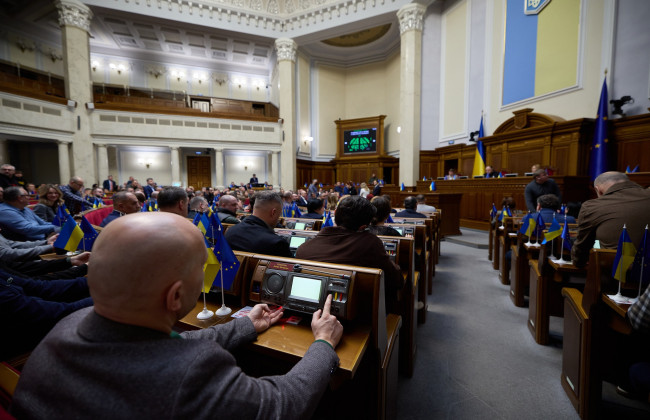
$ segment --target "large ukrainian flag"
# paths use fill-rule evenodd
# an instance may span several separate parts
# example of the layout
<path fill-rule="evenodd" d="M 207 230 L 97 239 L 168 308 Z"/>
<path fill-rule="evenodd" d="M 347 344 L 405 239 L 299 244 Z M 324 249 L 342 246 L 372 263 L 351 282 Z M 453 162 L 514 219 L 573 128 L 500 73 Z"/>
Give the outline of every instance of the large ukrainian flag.
<path fill-rule="evenodd" d="M 524 10 L 524 0 L 507 0 L 506 33 L 503 84 L 503 106 L 512 103 L 572 87 L 577 85 L 580 25 L 581 0 L 551 0 L 537 15 L 525 15 Z"/>

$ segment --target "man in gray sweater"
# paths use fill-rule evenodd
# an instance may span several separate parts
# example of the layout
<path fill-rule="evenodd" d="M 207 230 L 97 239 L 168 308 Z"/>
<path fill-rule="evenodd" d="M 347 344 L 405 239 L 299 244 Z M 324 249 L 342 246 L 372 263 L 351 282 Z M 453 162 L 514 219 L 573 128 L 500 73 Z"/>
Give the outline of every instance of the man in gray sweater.
<path fill-rule="evenodd" d="M 302 359 L 286 375 L 255 378 L 244 374 L 228 350 L 252 341 L 281 317 L 282 311 L 270 311 L 267 305 L 256 305 L 248 316 L 204 329 L 176 334 L 172 326 L 195 307 L 203 285 L 203 266 L 207 258 L 205 243 L 200 231 L 189 221 L 175 214 L 162 213 L 140 213 L 117 219 L 107 226 L 94 244 L 92 259 L 89 264 L 88 284 L 95 306 L 75 312 L 60 322 L 32 353 L 23 371 L 13 399 L 12 413 L 18 418 L 163 418 L 251 418 L 296 419 L 309 418 L 315 409 L 339 360 L 334 349 L 341 338 L 343 327 L 330 312 L 331 296 L 322 310 L 315 312 L 312 319 L 312 329 L 315 339 Z M 151 265 L 141 264 L 153 255 L 159 263 Z"/>
<path fill-rule="evenodd" d="M 14 241 L 7 239 L 0 234 L 0 260 L 5 261 L 28 261 L 38 259 L 39 255 L 54 252 L 53 242 L 57 239 L 58 234 L 50 236 L 47 240 L 27 241 Z"/>

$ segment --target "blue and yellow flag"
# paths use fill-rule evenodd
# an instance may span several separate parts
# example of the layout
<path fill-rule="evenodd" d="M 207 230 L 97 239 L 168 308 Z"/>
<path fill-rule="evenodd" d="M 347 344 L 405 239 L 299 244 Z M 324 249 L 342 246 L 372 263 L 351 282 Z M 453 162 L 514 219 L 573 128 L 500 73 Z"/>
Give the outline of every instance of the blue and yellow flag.
<path fill-rule="evenodd" d="M 400 191 L 404 191 L 405 190 L 405 186 L 403 182 L 402 182 L 400 187 Z"/>
<path fill-rule="evenodd" d="M 497 209 L 494 203 L 492 204 L 492 208 L 490 212 L 490 219 L 492 220 L 498 213 Z"/>
<path fill-rule="evenodd" d="M 208 257 L 206 262 L 204 266 L 204 272 L 203 293 L 209 293 L 213 283 L 215 279 L 219 272 L 221 265 L 216 256 L 212 248 L 208 247 L 207 249 Z"/>
<path fill-rule="evenodd" d="M 321 228 L 333 226 L 333 221 L 331 217 L 331 212 L 332 211 L 328 212 L 327 216 Z"/>
<path fill-rule="evenodd" d="M 474 163 L 472 175 L 475 176 L 482 176 L 485 172 L 485 159 L 485 147 L 483 143 L 480 139 L 484 137 L 483 121 L 483 117 L 481 116 L 478 138 L 476 144 L 476 150 L 474 159 Z"/>
<path fill-rule="evenodd" d="M 551 241 L 562 234 L 562 228 L 559 223 L 554 216 L 554 218 L 550 226 L 548 231 L 544 234 L 545 240 L 544 238 L 543 244 L 547 242 L 547 241 Z"/>
<path fill-rule="evenodd" d="M 291 208 L 291 212 L 292 216 L 290 217 L 301 217 L 302 215 L 300 210 L 295 202 L 294 201 Z"/>
<path fill-rule="evenodd" d="M 432 191 L 436 191 L 436 188 L 435 181 L 432 181 L 429 187 L 429 190 Z"/>
<path fill-rule="evenodd" d="M 546 227 L 541 214 L 538 211 L 536 221 L 536 226 L 534 231 L 537 238 L 541 238 L 543 231 Z"/>
<path fill-rule="evenodd" d="M 608 123 L 608 94 L 606 80 L 605 78 L 602 88 L 595 125 L 595 132 L 594 137 L 590 151 L 589 174 L 592 181 L 601 174 L 609 170 Z"/>
<path fill-rule="evenodd" d="M 630 238 L 625 226 L 624 224 L 623 230 L 619 239 L 616 256 L 613 264 L 612 277 L 625 284 L 627 272 L 635 259 L 636 249 Z"/>
<path fill-rule="evenodd" d="M 209 233 L 210 225 L 210 220 L 205 213 L 197 213 L 194 219 L 193 218 L 193 223 L 197 226 L 204 236 Z"/>
<path fill-rule="evenodd" d="M 83 233 L 83 238 L 78 247 L 84 251 L 91 251 L 94 244 L 94 242 L 98 235 L 98 233 L 86 218 L 83 216 L 80 224 L 80 228 Z"/>
<path fill-rule="evenodd" d="M 64 225 L 58 237 L 54 243 L 54 247 L 60 248 L 69 251 L 76 251 L 80 243 L 84 236 L 84 234 L 71 215 L 68 215 Z"/>

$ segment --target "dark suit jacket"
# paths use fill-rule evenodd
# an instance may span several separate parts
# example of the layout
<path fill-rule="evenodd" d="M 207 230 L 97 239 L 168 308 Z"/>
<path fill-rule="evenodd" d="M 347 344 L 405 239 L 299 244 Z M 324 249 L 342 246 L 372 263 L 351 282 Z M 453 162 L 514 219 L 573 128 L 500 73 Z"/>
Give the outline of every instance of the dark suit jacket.
<path fill-rule="evenodd" d="M 317 261 L 353 265 L 372 268 L 378 268 L 384 270 L 386 307 L 388 311 L 396 309 L 397 292 L 403 285 L 403 279 L 399 268 L 389 258 L 380 239 L 375 235 L 367 231 L 354 232 L 340 226 L 322 228 L 316 237 L 300 246 L 296 252 L 296 258 Z"/>
<path fill-rule="evenodd" d="M 395 217 L 416 218 L 426 218 L 426 216 L 412 209 L 405 209 L 395 214 Z"/>
<path fill-rule="evenodd" d="M 599 239 L 601 248 L 608 248 L 613 249 L 617 248 L 624 223 L 634 246 L 638 246 L 644 233 L 645 226 L 650 223 L 650 190 L 645 189 L 633 182 L 627 181 L 615 184 L 603 195 L 599 198 L 586 201 L 581 208 L 578 219 L 578 234 L 572 249 L 572 261 L 577 266 L 584 266 L 588 261 L 589 253 L 595 241 Z"/>
<path fill-rule="evenodd" d="M 292 255 L 290 251 L 289 244 L 285 239 L 275 234 L 273 230 L 261 219 L 251 214 L 240 223 L 230 227 L 225 234 L 225 239 L 233 250 L 237 250 L 286 257 L 291 257 Z"/>
<path fill-rule="evenodd" d="M 103 188 L 104 190 L 113 191 L 117 191 L 117 185 L 115 181 L 110 181 L 109 179 L 103 181 Z M 112 189 L 110 184 L 112 182 Z"/>
<path fill-rule="evenodd" d="M 251 177 L 249 181 L 250 184 L 255 184 L 259 183 L 258 178 L 256 177 Z"/>
<path fill-rule="evenodd" d="M 314 342 L 300 361 L 285 375 L 256 378 L 248 376 L 241 371 L 229 350 L 254 340 L 257 336 L 251 321 L 246 317 L 223 324 L 174 336 L 146 328 L 118 323 L 100 316 L 90 308 L 78 311 L 61 321 L 31 355 L 23 371 L 13 398 L 12 413 L 17 418 L 105 418 L 128 419 L 137 418 L 196 419 L 214 417 L 226 419 L 303 419 L 310 418 L 330 380 L 331 372 L 338 361 L 336 353 L 326 342 Z M 57 405 L 52 401 L 67 401 Z"/>
<path fill-rule="evenodd" d="M 106 216 L 102 222 L 101 221 L 100 227 L 104 227 L 112 221 L 118 218 L 122 215 L 119 211 L 115 210 L 114 210 Z"/>
<path fill-rule="evenodd" d="M 148 184 L 143 187 L 143 191 L 146 197 L 149 198 L 155 189 L 149 185 Z"/>
<path fill-rule="evenodd" d="M 323 219 L 323 215 L 316 213 L 306 213 L 301 215 L 301 218 L 312 219 Z"/>

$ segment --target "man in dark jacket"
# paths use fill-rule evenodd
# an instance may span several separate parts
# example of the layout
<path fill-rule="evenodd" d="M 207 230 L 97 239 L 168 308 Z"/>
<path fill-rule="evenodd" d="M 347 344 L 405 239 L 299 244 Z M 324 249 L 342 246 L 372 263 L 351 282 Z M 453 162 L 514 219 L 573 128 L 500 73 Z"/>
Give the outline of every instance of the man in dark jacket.
<path fill-rule="evenodd" d="M 365 198 L 358 196 L 346 196 L 339 202 L 335 215 L 336 226 L 322 228 L 316 237 L 306 242 L 297 249 L 296 258 L 309 260 L 360 266 L 365 267 L 382 269 L 385 274 L 385 297 L 387 311 L 395 310 L 397 298 L 397 291 L 403 287 L 403 279 L 398 266 L 391 261 L 386 252 L 382 242 L 378 237 L 366 230 L 376 212 L 375 207 Z"/>
<path fill-rule="evenodd" d="M 396 217 L 417 218 L 425 218 L 427 217 L 423 214 L 416 212 L 417 204 L 417 198 L 410 196 L 404 200 L 404 204 L 405 210 L 396 213 L 395 215 Z"/>
<path fill-rule="evenodd" d="M 233 250 L 237 250 L 272 255 L 288 257 L 292 256 L 288 242 L 281 237 L 275 234 L 273 229 L 277 224 L 282 212 L 283 201 L 278 193 L 270 191 L 263 191 L 255 194 L 255 198 L 253 214 L 247 217 L 240 223 L 229 228 L 225 234 L 225 238 Z"/>

